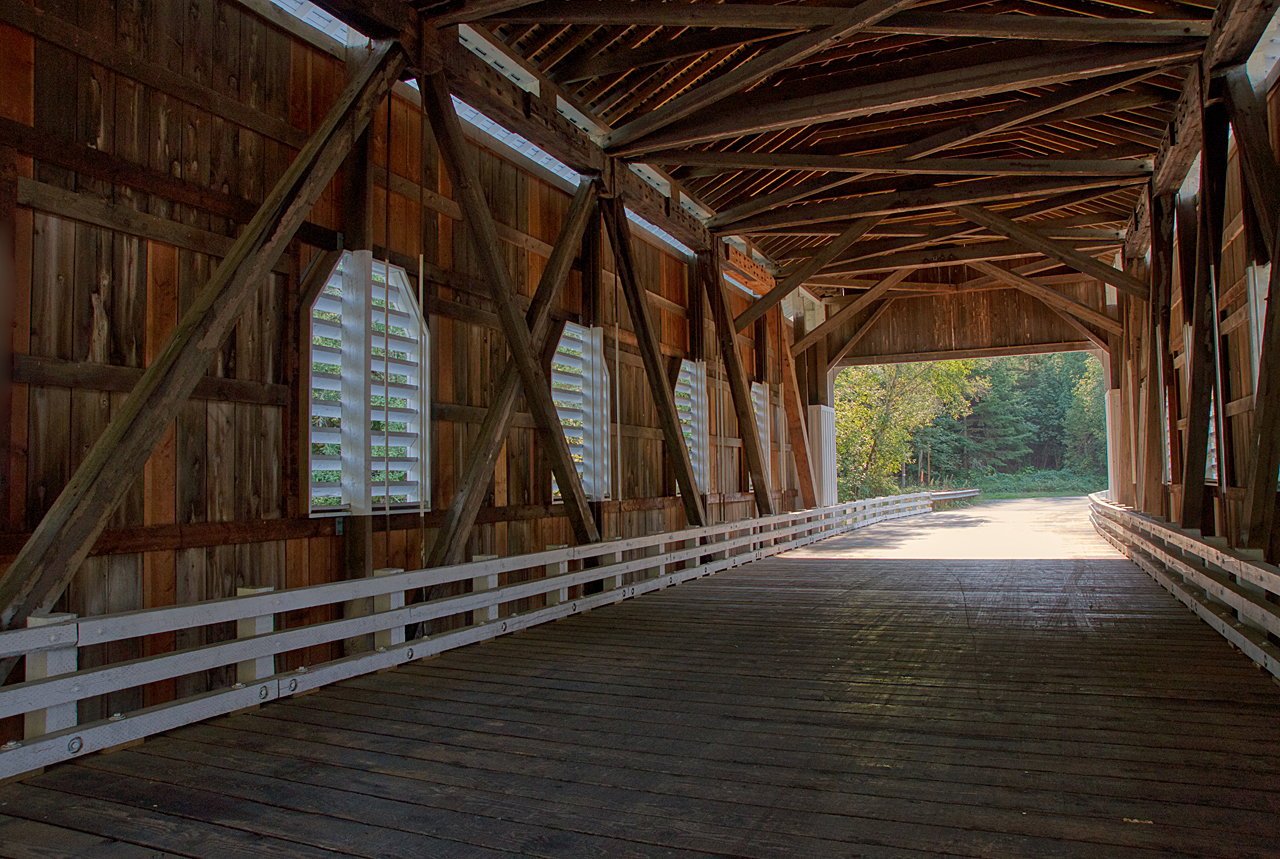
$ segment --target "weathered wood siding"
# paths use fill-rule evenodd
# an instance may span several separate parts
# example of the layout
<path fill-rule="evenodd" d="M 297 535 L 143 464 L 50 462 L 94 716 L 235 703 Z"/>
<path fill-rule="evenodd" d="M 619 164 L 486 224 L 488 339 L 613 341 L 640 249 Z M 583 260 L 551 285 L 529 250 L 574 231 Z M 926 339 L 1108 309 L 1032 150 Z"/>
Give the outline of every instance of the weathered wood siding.
<path fill-rule="evenodd" d="M 78 51 L 0 24 L 0 116 L 249 204 L 260 202 L 340 92 L 347 74 L 338 46 L 308 38 L 235 0 L 196 0 L 159 7 L 68 0 L 40 4 L 46 18 L 81 39 Z M 238 587 L 299 587 L 343 577 L 343 538 L 336 520 L 308 517 L 305 393 L 306 308 L 298 306 L 298 281 L 315 250 L 297 242 L 238 323 L 208 375 L 219 382 L 216 398 L 192 398 L 148 463 L 57 608 L 86 615 L 232 596 Z M 15 158 L 18 173 L 39 199 L 18 209 L 13 404 L 7 427 L 0 570 L 10 562 L 126 396 L 120 368 L 145 368 L 206 281 L 240 226 L 227 217 L 39 162 Z M 400 84 L 370 126 L 374 252 L 404 265 L 416 287 L 420 253 L 433 347 L 432 507 L 446 506 L 505 359 L 505 343 L 414 91 Z M 664 464 L 663 442 L 628 316 L 607 272 L 596 323 L 605 327 L 615 388 L 613 458 L 622 475 L 600 513 L 606 538 L 684 527 L 684 513 Z M 528 414 L 520 407 L 469 547 L 473 553 L 517 554 L 572 541 L 567 519 L 551 501 L 550 478 Z M 502 234 L 503 250 L 521 295 L 532 296 L 571 199 L 551 178 L 477 145 L 479 172 Z M 664 354 L 674 360 L 687 355 L 689 262 L 637 234 L 637 264 L 658 318 Z M 708 489 L 715 521 L 753 515 L 727 386 L 718 383 L 712 394 L 712 444 L 719 452 Z M 768 346 L 743 338 L 745 366 L 762 367 L 773 392 L 773 477 L 781 508 L 795 496 L 779 395 L 777 311 L 768 318 Z M 418 567 L 441 516 L 402 513 L 374 521 L 373 566 Z M 113 661 L 230 636 L 229 627 L 81 651 L 82 664 Z M 95 702 L 87 720 L 229 681 L 225 671 Z M 330 231 L 344 229 L 339 175 L 314 207 L 309 221 Z M 581 276 L 574 272 L 554 312 L 560 318 L 584 321 Z M 334 650 L 290 654 L 281 669 L 331 658 Z M 283 618 L 289 626 L 329 619 L 323 610 Z M 74 192 L 73 203 L 59 202 L 58 189 Z M 124 74 L 120 50 L 136 61 Z M 724 378 L 714 361 L 708 376 Z"/>

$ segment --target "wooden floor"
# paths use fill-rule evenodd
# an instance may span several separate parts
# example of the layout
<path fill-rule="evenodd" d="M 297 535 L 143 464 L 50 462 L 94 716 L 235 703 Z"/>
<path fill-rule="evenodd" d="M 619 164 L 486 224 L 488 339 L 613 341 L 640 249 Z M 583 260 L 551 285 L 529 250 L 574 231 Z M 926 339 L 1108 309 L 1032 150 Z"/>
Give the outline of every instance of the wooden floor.
<path fill-rule="evenodd" d="M 241 715 L 183 729 L 128 751 L 90 757 L 0 789 L 0 856 L 9 857 L 450 857 L 896 857 L 946 855 L 981 857 L 1275 857 L 1280 855 L 1280 688 L 1088 529 L 1083 499 L 1003 502 L 881 525 L 741 569 Z"/>

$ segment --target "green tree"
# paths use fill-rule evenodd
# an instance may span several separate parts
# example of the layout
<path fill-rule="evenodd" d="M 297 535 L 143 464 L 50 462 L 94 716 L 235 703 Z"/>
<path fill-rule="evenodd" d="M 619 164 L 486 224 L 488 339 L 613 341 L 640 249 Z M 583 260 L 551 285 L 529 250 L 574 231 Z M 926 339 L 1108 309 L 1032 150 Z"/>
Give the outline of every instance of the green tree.
<path fill-rule="evenodd" d="M 928 363 L 884 365 L 846 368 L 837 375 L 835 386 L 837 477 L 840 497 L 845 500 L 886 493 L 893 489 L 893 476 L 910 460 L 915 449 L 914 434 L 941 415 L 959 416 L 968 410 L 970 399 L 982 391 L 982 380 L 973 377 L 973 361 L 945 361 Z"/>
<path fill-rule="evenodd" d="M 970 413 L 964 422 L 964 457 L 966 470 L 986 473 L 1015 470 L 1032 450 L 1028 443 L 1034 436 L 1036 427 L 1027 420 L 1028 413 L 1020 383 L 1025 375 L 1025 363 L 1021 367 L 1015 359 L 994 359 L 987 364 L 984 375 L 988 384 L 986 391 L 972 403 Z"/>
<path fill-rule="evenodd" d="M 1064 420 L 1067 445 L 1065 463 L 1068 468 L 1081 472 L 1105 472 L 1106 436 L 1102 367 L 1098 361 L 1091 359 L 1073 389 L 1071 402 Z"/>

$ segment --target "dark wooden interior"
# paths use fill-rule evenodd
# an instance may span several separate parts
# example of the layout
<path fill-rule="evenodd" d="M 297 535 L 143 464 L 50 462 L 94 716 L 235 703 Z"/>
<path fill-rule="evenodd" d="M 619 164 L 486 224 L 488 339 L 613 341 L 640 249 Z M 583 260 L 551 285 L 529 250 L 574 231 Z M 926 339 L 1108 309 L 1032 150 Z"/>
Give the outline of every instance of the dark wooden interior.
<path fill-rule="evenodd" d="M 843 366 L 1090 350 L 1105 367 L 1111 499 L 1263 564 L 1280 562 L 1277 489 L 1280 449 L 1280 329 L 1273 302 L 1280 266 L 1269 267 L 1280 233 L 1279 99 L 1266 54 L 1276 0 L 936 0 L 661 2 L 654 0 L 326 0 L 312 4 L 263 0 L 0 0 L 0 630 L 16 630 L 51 612 L 91 617 L 232 598 L 246 589 L 290 590 L 425 568 L 755 519 L 834 503 L 833 376 Z M 421 501 L 361 516 L 314 510 L 312 307 L 347 252 L 402 270 L 430 334 Z M 599 329 L 607 375 L 607 491 L 593 491 L 579 474 L 547 379 L 565 325 Z M 224 666 L 79 701 L 84 724 L 232 686 L 236 666 Z M 81 670 L 234 640 L 232 622 L 80 646 Z M 707 443 L 695 457 L 673 395 L 684 360 L 705 362 Z M 371 649 L 353 638 L 276 654 L 279 672 L 332 662 Z M 282 630 L 351 617 L 340 603 L 280 614 Z M 459 595 L 482 585 L 461 581 L 421 591 L 421 601 Z M 542 594 L 501 608 L 501 617 L 549 607 Z M 25 683 L 21 658 L 7 657 L 0 683 Z M 23 736 L 22 717 L 0 718 L 0 742 Z M 476 622 L 471 611 L 436 621 L 435 633 Z M 545 575 L 537 570 L 495 576 L 491 588 Z M 565 592 L 574 600 L 599 590 L 592 582 Z"/>

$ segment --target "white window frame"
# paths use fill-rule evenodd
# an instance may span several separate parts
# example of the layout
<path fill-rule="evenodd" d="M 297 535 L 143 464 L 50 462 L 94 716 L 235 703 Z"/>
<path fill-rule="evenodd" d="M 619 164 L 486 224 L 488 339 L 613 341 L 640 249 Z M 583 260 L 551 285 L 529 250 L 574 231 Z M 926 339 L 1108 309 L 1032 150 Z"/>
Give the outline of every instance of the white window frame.
<path fill-rule="evenodd" d="M 609 499 L 611 486 L 609 374 L 604 350 L 604 330 L 601 326 L 592 328 L 567 322 L 552 360 L 550 379 L 553 401 L 556 406 L 570 450 L 577 464 L 585 495 L 590 500 L 599 501 Z M 553 499 L 559 499 L 559 488 L 552 477 Z"/>
<path fill-rule="evenodd" d="M 316 516 L 339 514 L 366 515 L 398 509 L 430 510 L 430 331 L 404 270 L 373 259 L 370 251 L 346 252 L 309 309 L 308 341 L 310 345 L 307 388 L 310 392 L 308 471 L 311 515 Z M 317 480 L 317 475 L 336 473 L 337 480 Z M 321 448 L 337 444 L 338 453 Z M 337 374 L 323 367 L 337 367 Z"/>
<path fill-rule="evenodd" d="M 709 398 L 708 394 L 706 362 L 683 359 L 674 392 L 675 403 L 698 489 L 704 494 L 710 492 Z"/>

